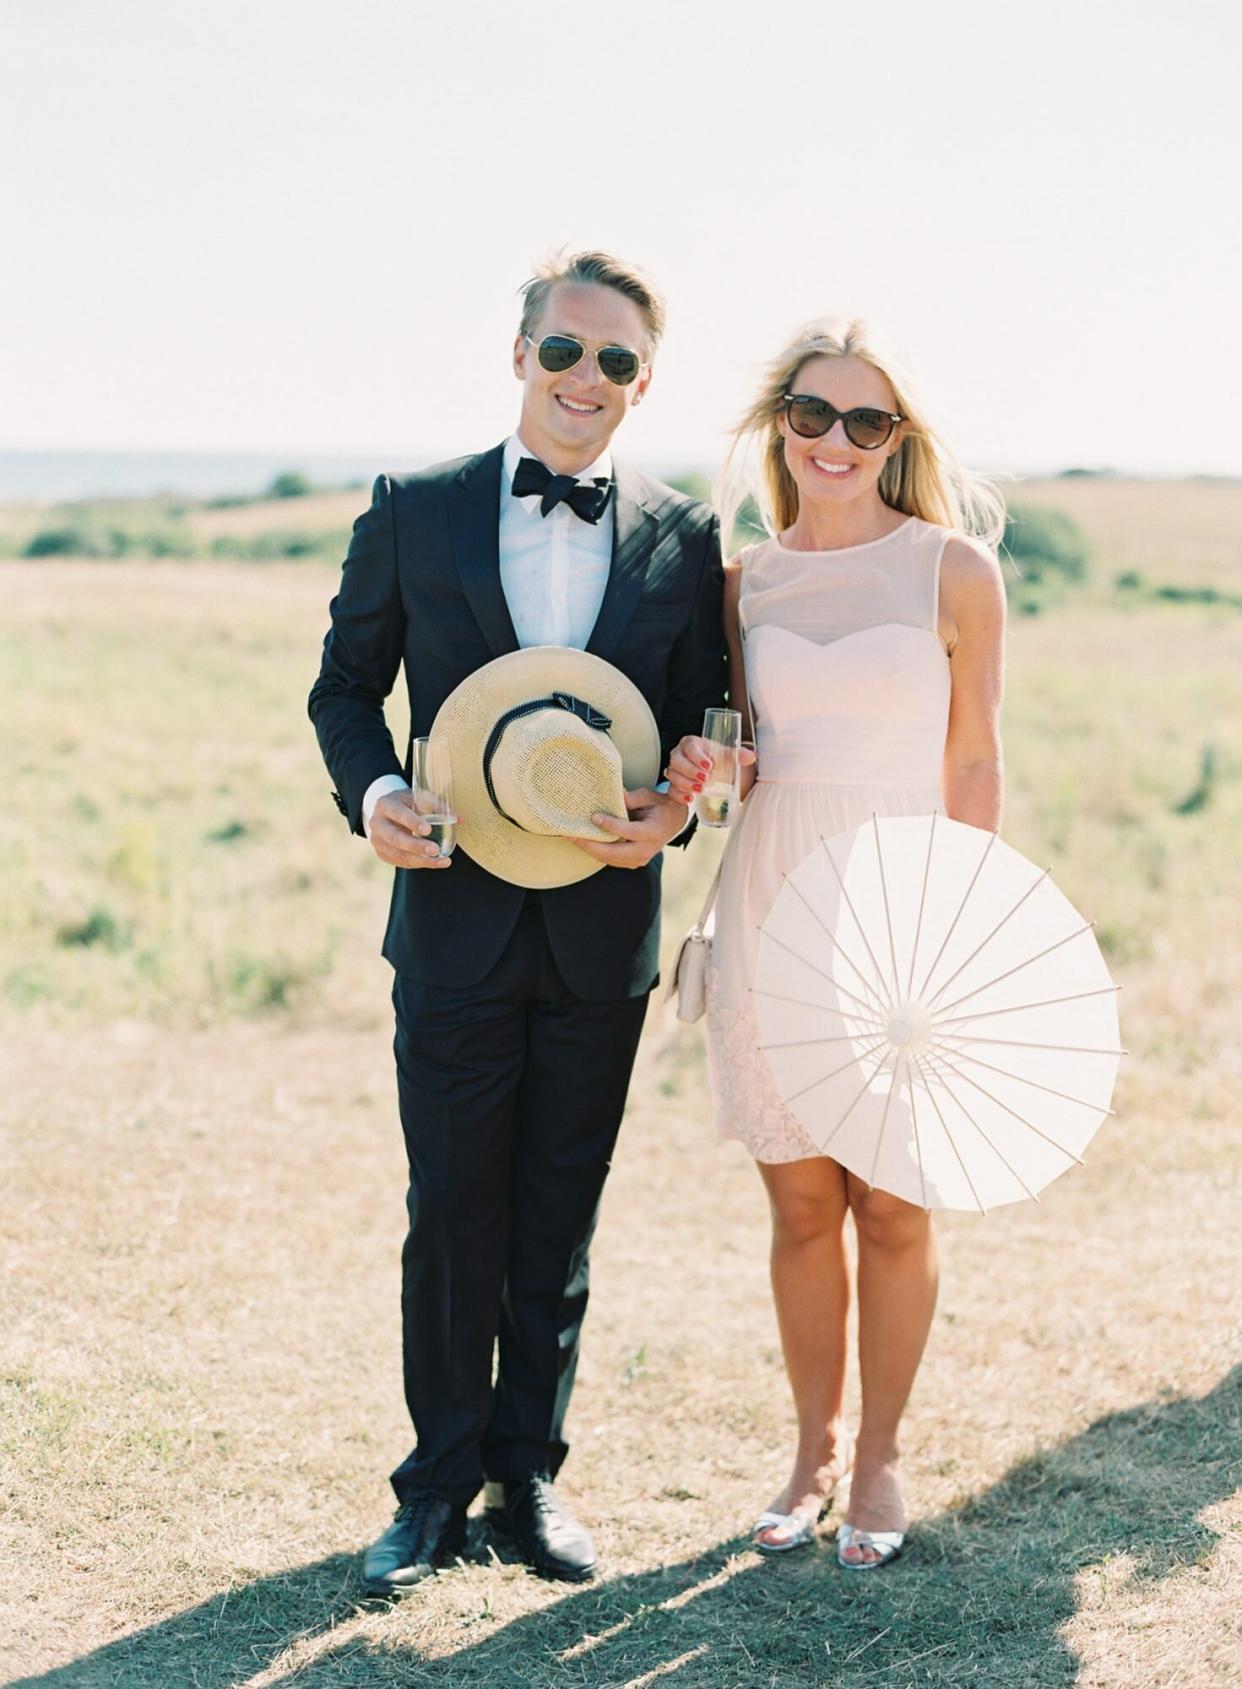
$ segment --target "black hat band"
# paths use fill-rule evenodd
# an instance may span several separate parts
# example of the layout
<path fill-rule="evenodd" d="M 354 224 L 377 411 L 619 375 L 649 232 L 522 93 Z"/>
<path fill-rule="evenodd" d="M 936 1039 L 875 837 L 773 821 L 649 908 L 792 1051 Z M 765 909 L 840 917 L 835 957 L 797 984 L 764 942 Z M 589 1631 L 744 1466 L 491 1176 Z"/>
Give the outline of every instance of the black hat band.
<path fill-rule="evenodd" d="M 512 708 L 500 716 L 494 725 L 483 750 L 482 769 L 487 793 L 495 809 L 502 817 L 520 830 L 527 831 L 504 810 L 497 799 L 492 780 L 491 767 L 496 751 L 507 728 L 513 721 L 548 708 L 562 709 L 574 715 L 589 727 L 606 733 L 612 727 L 612 720 L 590 704 L 568 693 L 557 691 L 548 696 L 527 701 Z"/>

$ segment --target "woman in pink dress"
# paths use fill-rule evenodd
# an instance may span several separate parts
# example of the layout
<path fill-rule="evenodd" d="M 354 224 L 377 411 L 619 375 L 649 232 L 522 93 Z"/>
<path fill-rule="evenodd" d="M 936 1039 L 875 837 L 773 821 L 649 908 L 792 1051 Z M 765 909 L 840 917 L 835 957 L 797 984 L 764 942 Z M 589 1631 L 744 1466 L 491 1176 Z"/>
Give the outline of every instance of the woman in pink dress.
<path fill-rule="evenodd" d="M 742 1142 L 756 1160 L 768 1193 L 773 1223 L 771 1274 L 782 1345 L 797 1414 L 798 1440 L 789 1481 L 755 1525 L 755 1546 L 773 1554 L 809 1543 L 839 1481 L 851 1473 L 849 1506 L 838 1534 L 838 1561 L 853 1571 L 879 1568 L 901 1552 L 906 1527 L 899 1471 L 899 1426 L 929 1331 L 938 1286 L 936 1244 L 930 1213 L 868 1185 L 818 1149 L 780 1099 L 763 1052 L 750 993 L 759 929 L 783 881 L 818 843 L 875 816 L 941 813 L 979 828 L 998 829 L 1002 806 L 1001 704 L 1005 594 L 994 550 L 1003 512 L 994 489 L 963 471 L 935 436 L 908 379 L 865 322 L 834 319 L 813 323 L 777 358 L 735 436 L 732 464 L 757 447 L 758 474 L 726 478 L 726 530 L 747 490 L 753 491 L 770 537 L 728 563 L 725 614 L 733 695 L 756 742 L 757 762 L 743 771 L 745 801 L 725 852 L 708 980 L 708 1052 L 719 1131 Z M 843 1422 L 849 1282 L 843 1238 L 847 1211 L 857 1231 L 861 1418 L 854 1437 Z M 668 773 L 674 794 L 689 802 L 712 766 L 705 741 L 688 737 L 674 750 Z"/>

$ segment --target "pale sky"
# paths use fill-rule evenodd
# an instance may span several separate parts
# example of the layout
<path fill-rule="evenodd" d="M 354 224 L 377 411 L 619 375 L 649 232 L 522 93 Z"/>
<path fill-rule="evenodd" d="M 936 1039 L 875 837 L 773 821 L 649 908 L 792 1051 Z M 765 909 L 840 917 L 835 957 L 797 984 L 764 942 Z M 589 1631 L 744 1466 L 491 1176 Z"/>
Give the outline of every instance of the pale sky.
<path fill-rule="evenodd" d="M 1237 179 L 1242 156 L 1242 25 L 1236 0 L 1047 0 L 1020 9 L 1001 0 L 891 0 L 871 6 L 819 0 L 633 0 L 606 6 L 415 0 L 0 0 L 5 96 L 0 108 L 0 447 L 377 453 L 382 468 L 486 447 L 511 430 L 519 396 L 509 365 L 518 287 L 536 256 L 555 246 L 604 245 L 649 267 L 667 291 L 671 321 L 648 401 L 625 425 L 616 449 L 641 464 L 712 466 L 763 362 L 810 316 L 846 311 L 873 316 L 903 348 L 949 443 L 974 466 L 1026 473 L 1078 463 L 1145 472 L 1242 472 L 1242 230 Z"/>

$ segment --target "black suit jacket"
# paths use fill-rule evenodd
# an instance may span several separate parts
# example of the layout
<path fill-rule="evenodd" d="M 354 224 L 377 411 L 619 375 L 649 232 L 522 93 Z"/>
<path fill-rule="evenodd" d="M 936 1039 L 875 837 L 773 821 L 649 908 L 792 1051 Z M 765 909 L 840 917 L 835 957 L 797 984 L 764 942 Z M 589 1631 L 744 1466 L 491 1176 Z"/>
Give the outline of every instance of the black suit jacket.
<path fill-rule="evenodd" d="M 371 782 L 385 773 L 410 773 L 396 754 L 382 706 L 404 664 L 413 736 L 427 735 L 440 704 L 468 674 L 519 646 L 499 578 L 498 526 L 502 447 L 475 456 L 375 483 L 371 507 L 356 523 L 309 707 L 339 807 L 360 834 L 362 799 Z M 722 619 L 723 578 L 718 525 L 710 508 L 617 465 L 614 545 L 609 580 L 587 650 L 612 663 L 639 686 L 659 723 L 662 763 L 683 734 L 700 732 L 704 708 L 722 703 L 727 681 Z M 459 848 L 448 871 L 397 870 L 383 952 L 397 971 L 431 984 L 465 988 L 478 982 L 497 961 L 513 930 L 526 893 L 484 870 Z M 653 986 L 659 962 L 659 857 L 640 870 L 605 868 L 582 882 L 541 893 L 549 939 L 562 976 L 573 993 L 590 1001 L 639 995 Z"/>

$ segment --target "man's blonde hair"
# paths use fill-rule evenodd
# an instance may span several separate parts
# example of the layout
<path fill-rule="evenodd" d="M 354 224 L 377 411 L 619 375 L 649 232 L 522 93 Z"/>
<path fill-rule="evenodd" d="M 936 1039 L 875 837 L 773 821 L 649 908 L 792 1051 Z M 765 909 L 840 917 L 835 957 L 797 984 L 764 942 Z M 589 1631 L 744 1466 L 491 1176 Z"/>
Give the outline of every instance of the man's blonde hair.
<path fill-rule="evenodd" d="M 532 337 L 541 317 L 551 291 L 560 282 L 588 283 L 612 288 L 633 301 L 642 313 L 647 333 L 649 351 L 654 352 L 664 332 L 666 311 L 663 297 L 651 278 L 638 268 L 604 251 L 588 250 L 567 255 L 561 252 L 551 255 L 536 266 L 534 274 L 519 290 L 523 303 L 519 332 Z"/>

